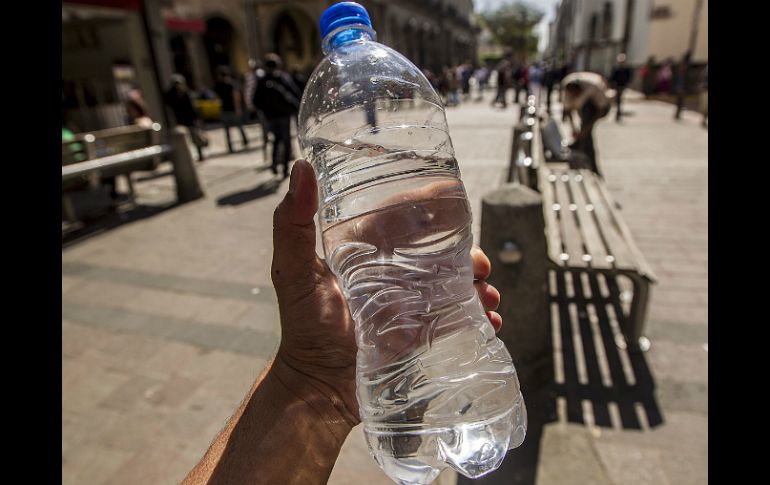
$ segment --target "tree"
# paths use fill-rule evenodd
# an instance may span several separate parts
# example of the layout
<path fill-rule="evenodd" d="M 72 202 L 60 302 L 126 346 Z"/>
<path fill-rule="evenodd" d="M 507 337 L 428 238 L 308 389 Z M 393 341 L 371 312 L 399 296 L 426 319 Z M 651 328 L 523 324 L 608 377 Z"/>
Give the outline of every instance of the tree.
<path fill-rule="evenodd" d="M 482 21 L 490 31 L 496 43 L 512 51 L 517 58 L 524 59 L 537 53 L 538 39 L 533 30 L 544 16 L 544 12 L 524 2 L 518 1 L 511 4 L 504 5 L 493 11 L 485 12 L 480 15 Z"/>

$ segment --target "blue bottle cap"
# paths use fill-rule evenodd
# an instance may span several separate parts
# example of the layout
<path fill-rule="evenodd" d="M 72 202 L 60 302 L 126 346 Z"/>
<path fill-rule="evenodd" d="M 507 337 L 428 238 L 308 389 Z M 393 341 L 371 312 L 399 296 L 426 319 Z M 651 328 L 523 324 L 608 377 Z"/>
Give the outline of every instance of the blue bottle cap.
<path fill-rule="evenodd" d="M 372 26 L 371 20 L 367 11 L 364 7 L 357 3 L 353 2 L 341 2 L 331 6 L 325 10 L 320 19 L 321 38 L 325 38 L 327 34 L 336 29 L 347 25 L 362 24 L 371 28 Z"/>

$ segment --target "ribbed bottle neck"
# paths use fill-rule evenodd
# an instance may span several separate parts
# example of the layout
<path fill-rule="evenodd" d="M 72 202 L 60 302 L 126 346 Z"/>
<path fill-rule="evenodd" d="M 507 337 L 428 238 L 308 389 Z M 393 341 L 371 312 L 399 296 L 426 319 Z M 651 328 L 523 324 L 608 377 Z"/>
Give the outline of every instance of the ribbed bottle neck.
<path fill-rule="evenodd" d="M 328 55 L 331 51 L 336 49 L 343 45 L 354 42 L 363 40 L 367 40 L 371 41 L 376 40 L 376 32 L 369 26 L 361 24 L 352 24 L 343 26 L 331 32 L 323 39 L 322 48 L 324 55 Z"/>

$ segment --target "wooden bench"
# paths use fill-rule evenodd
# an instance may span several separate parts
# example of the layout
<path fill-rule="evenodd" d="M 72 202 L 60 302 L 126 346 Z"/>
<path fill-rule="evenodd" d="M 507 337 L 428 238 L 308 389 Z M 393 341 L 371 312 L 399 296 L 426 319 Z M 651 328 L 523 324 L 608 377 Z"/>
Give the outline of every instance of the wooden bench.
<path fill-rule="evenodd" d="M 633 286 L 633 296 L 629 313 L 626 317 L 627 324 L 621 326 L 627 345 L 633 350 L 648 350 L 649 342 L 643 333 L 651 286 L 656 280 L 655 275 L 634 242 L 629 229 L 602 179 L 589 170 L 548 168 L 541 170 L 540 185 L 546 226 L 549 258 L 554 268 L 564 270 L 579 270 L 603 274 L 608 277 L 623 276 L 629 278 Z"/>
<path fill-rule="evenodd" d="M 70 197 L 73 192 L 93 190 L 101 185 L 102 179 L 120 176 L 126 177 L 130 201 L 134 201 L 134 188 L 131 177 L 132 172 L 155 170 L 162 161 L 169 160 L 174 163 L 174 174 L 177 184 L 177 195 L 180 200 L 190 200 L 202 195 L 186 140 L 184 131 L 176 129 L 169 133 L 169 143 L 162 143 L 161 125 L 154 123 L 151 127 L 129 126 L 91 132 L 77 135 L 73 140 L 62 142 L 62 200 L 64 216 L 69 224 L 78 223 L 78 217 Z"/>
<path fill-rule="evenodd" d="M 533 116 L 536 121 L 533 130 L 532 143 L 525 147 L 532 151 L 524 154 L 532 159 L 529 171 L 534 173 L 521 182 L 529 181 L 528 186 L 538 191 L 542 195 L 549 260 L 551 267 L 562 272 L 575 270 L 601 274 L 613 278 L 619 276 L 627 277 L 632 282 L 633 292 L 630 310 L 621 323 L 621 329 L 625 338 L 623 343 L 631 350 L 648 350 L 650 342 L 643 334 L 647 308 L 651 291 L 651 286 L 656 280 L 654 273 L 636 245 L 616 203 L 611 196 L 603 180 L 591 171 L 583 169 L 570 169 L 568 163 L 556 164 L 545 164 L 545 142 L 537 117 Z"/>

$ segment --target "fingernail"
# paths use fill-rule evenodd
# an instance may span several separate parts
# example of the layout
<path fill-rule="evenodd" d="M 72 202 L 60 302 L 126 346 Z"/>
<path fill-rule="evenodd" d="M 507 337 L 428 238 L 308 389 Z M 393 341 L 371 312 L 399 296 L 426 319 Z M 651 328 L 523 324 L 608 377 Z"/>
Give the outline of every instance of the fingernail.
<path fill-rule="evenodd" d="M 289 193 L 293 193 L 298 185 L 301 175 L 302 170 L 297 167 L 302 163 L 296 161 L 292 168 L 292 171 L 290 177 L 289 189 Z"/>

